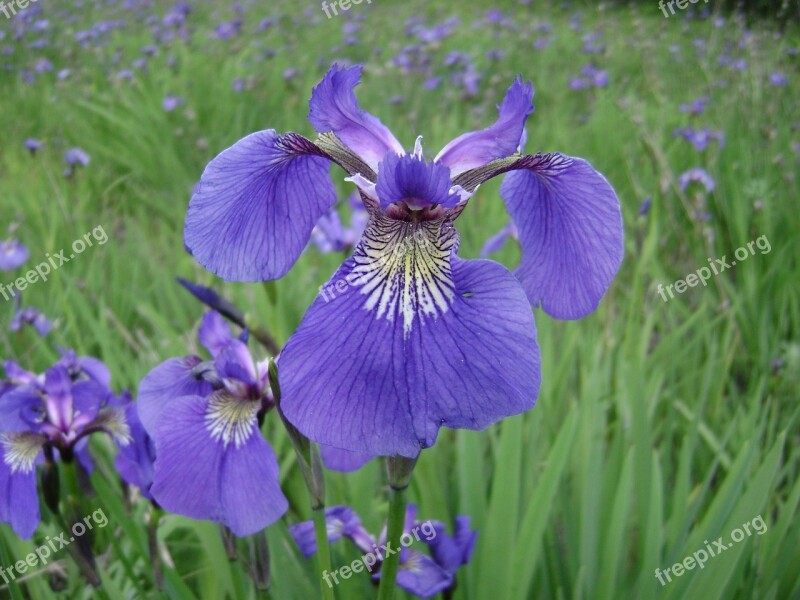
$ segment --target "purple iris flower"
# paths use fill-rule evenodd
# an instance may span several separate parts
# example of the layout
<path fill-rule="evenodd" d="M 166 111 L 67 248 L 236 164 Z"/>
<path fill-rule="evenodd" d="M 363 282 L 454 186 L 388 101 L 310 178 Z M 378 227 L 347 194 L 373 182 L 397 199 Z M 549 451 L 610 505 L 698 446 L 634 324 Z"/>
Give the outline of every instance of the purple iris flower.
<path fill-rule="evenodd" d="M 499 252 L 505 244 L 508 238 L 518 239 L 519 234 L 516 226 L 513 221 L 509 221 L 499 232 L 488 239 L 485 243 L 480 254 L 481 258 L 484 258 L 493 253 Z"/>
<path fill-rule="evenodd" d="M 691 183 L 698 183 L 702 185 L 708 193 L 712 192 L 715 188 L 715 181 L 708 172 L 701 168 L 697 167 L 689 170 L 681 174 L 678 181 L 681 190 L 685 191 Z"/>
<path fill-rule="evenodd" d="M 9 325 L 9 330 L 13 332 L 19 331 L 27 325 L 34 327 L 39 335 L 44 337 L 51 331 L 52 325 L 48 318 L 44 314 L 29 305 L 27 308 L 17 310 Z"/>
<path fill-rule="evenodd" d="M 33 155 L 44 146 L 44 142 L 35 138 L 27 138 L 24 143 L 25 148 Z"/>
<path fill-rule="evenodd" d="M 164 98 L 163 103 L 163 109 L 167 112 L 172 112 L 177 108 L 184 103 L 184 99 L 179 96 L 169 95 Z"/>
<path fill-rule="evenodd" d="M 788 80 L 787 76 L 783 73 L 779 71 L 775 71 L 770 74 L 769 79 L 771 85 L 778 87 L 783 87 L 788 85 Z"/>
<path fill-rule="evenodd" d="M 92 380 L 73 381 L 64 365 L 54 365 L 42 376 L 23 384 L 0 396 L 0 512 L 0 520 L 10 524 L 18 536 L 29 539 L 41 519 L 36 488 L 36 467 L 44 462 L 45 456 L 52 458 L 55 449 L 63 459 L 71 459 L 79 449 L 87 436 L 96 432 L 107 432 L 123 445 L 129 440 L 129 431 L 122 411 L 106 405 L 108 392 L 105 387 Z"/>
<path fill-rule="evenodd" d="M 534 406 L 540 383 L 540 361 L 531 304 L 557 318 L 577 319 L 594 311 L 614 277 L 624 255 L 620 203 L 610 184 L 586 161 L 557 153 L 529 155 L 518 154 L 524 125 L 532 110 L 533 87 L 517 78 L 498 107 L 499 119 L 487 129 L 466 133 L 449 142 L 430 162 L 424 156 L 420 137 L 409 154 L 380 120 L 359 108 L 354 91 L 361 69 L 333 67 L 312 91 L 309 120 L 320 134 L 315 143 L 295 133 L 280 135 L 272 129 L 251 134 L 220 154 L 207 166 L 189 204 L 184 235 L 185 245 L 201 265 L 224 279 L 239 281 L 272 280 L 286 275 L 305 247 L 315 225 L 337 200 L 328 172 L 331 161 L 341 166 L 359 190 L 370 220 L 355 250 L 324 287 L 278 358 L 284 414 L 303 434 L 319 443 L 366 454 L 415 456 L 435 442 L 440 427 L 480 429 Z M 467 260 L 458 256 L 459 235 L 453 224 L 481 183 L 509 172 L 499 191 L 519 232 L 522 262 L 513 274 L 500 264 L 485 260 Z"/>
<path fill-rule="evenodd" d="M 570 80 L 570 85 L 571 89 L 585 89 L 591 87 L 605 87 L 610 80 L 606 71 L 595 67 L 591 64 L 587 64 L 582 69 L 582 76 Z"/>
<path fill-rule="evenodd" d="M 29 250 L 18 240 L 13 238 L 4 241 L 0 241 L 0 270 L 12 270 L 17 268 L 24 264 L 29 259 Z"/>
<path fill-rule="evenodd" d="M 233 336 L 228 325 L 219 313 L 211 311 L 204 316 L 199 333 L 200 342 L 214 358 L 210 362 L 193 355 L 167 360 L 148 374 L 141 383 L 138 396 L 138 414 L 145 431 L 154 441 L 156 458 L 150 495 L 165 509 L 192 518 L 224 523 L 237 536 L 246 536 L 258 532 L 281 517 L 289 506 L 278 482 L 278 464 L 274 453 L 260 433 L 261 418 L 274 404 L 268 384 L 268 361 L 255 362 L 244 342 Z"/>
<path fill-rule="evenodd" d="M 355 511 L 348 506 L 340 505 L 326 508 L 325 515 L 329 543 L 335 542 L 342 538 L 349 538 L 364 554 L 363 560 L 366 568 L 375 580 L 379 580 L 382 562 L 389 552 L 399 552 L 401 556 L 396 584 L 401 588 L 417 597 L 428 598 L 454 587 L 456 574 L 460 567 L 468 563 L 472 555 L 478 532 L 471 530 L 469 516 L 457 516 L 453 537 L 449 536 L 445 525 L 437 521 L 420 521 L 416 519 L 417 507 L 410 503 L 406 510 L 405 522 L 399 548 L 386 545 L 386 529 L 378 539 L 368 533 Z M 290 526 L 289 531 L 304 556 L 311 557 L 317 550 L 313 522 L 307 521 Z M 430 557 L 412 546 L 416 544 L 427 545 Z M 323 577 L 332 578 L 333 574 L 325 573 Z"/>
<path fill-rule="evenodd" d="M 321 217 L 312 231 L 311 240 L 321 252 L 326 253 L 342 251 L 355 247 L 367 225 L 369 217 L 357 193 L 347 197 L 351 210 L 350 227 L 343 227 L 338 211 L 333 208 Z"/>
<path fill-rule="evenodd" d="M 689 113 L 694 115 L 698 115 L 702 114 L 705 110 L 708 100 L 708 96 L 702 96 L 689 103 L 680 104 L 679 108 L 680 112 Z"/>
<path fill-rule="evenodd" d="M 689 142 L 700 152 L 704 151 L 712 141 L 716 142 L 720 148 L 724 146 L 725 138 L 723 131 L 712 130 L 709 128 L 697 129 L 687 126 L 688 127 L 676 128 L 673 132 L 673 137 L 681 137 Z"/>

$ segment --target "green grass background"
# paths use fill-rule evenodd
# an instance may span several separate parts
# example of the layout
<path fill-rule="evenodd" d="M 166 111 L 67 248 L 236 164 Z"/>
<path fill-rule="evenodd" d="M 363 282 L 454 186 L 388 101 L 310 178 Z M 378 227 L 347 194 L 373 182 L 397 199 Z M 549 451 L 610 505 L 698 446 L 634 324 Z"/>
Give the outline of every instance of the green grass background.
<path fill-rule="evenodd" d="M 366 64 L 359 100 L 409 147 L 419 133 L 431 155 L 456 134 L 492 123 L 495 106 L 516 73 L 534 82 L 536 111 L 528 122 L 528 151 L 559 151 L 589 159 L 614 185 L 623 204 L 626 255 L 620 273 L 595 314 L 576 322 L 558 322 L 536 310 L 543 363 L 542 389 L 536 409 L 480 432 L 443 430 L 435 447 L 423 453 L 410 490 L 423 518 L 447 521 L 467 513 L 480 533 L 474 559 L 458 576 L 457 600 L 543 598 L 800 599 L 798 385 L 800 368 L 797 223 L 798 57 L 784 52 L 800 45 L 796 26 L 779 35 L 768 21 L 749 25 L 728 17 L 721 26 L 680 14 L 665 20 L 654 1 L 625 6 L 496 3 L 394 2 L 379 0 L 351 8 L 350 15 L 364 18 L 356 47 L 343 44 L 345 16 L 327 20 L 316 2 L 247 3 L 243 36 L 224 42 L 208 36 L 216 23 L 235 17 L 227 2 L 193 2 L 192 41 L 164 46 L 132 83 L 114 78 L 153 40 L 143 18 L 113 5 L 85 3 L 82 8 L 40 0 L 60 44 L 37 52 L 12 39 L 13 21 L 0 23 L 16 52 L 0 62 L 28 69 L 40 55 L 73 72 L 65 82 L 45 73 L 29 86 L 14 71 L 0 70 L 0 228 L 18 220 L 18 236 L 32 251 L 27 269 L 99 225 L 109 234 L 109 243 L 89 250 L 25 292 L 24 300 L 57 321 L 53 332 L 42 340 L 32 330 L 10 335 L 11 303 L 0 303 L 0 354 L 39 372 L 57 359 L 58 344 L 105 360 L 117 389 L 133 388 L 160 360 L 198 351 L 195 333 L 203 308 L 175 283 L 176 275 L 217 287 L 285 342 L 319 289 L 344 257 L 307 251 L 288 276 L 276 283 L 274 302 L 260 285 L 223 283 L 204 271 L 182 248 L 183 219 L 191 191 L 208 159 L 247 133 L 265 128 L 313 134 L 306 118 L 309 90 L 337 57 Z M 309 517 L 307 496 L 286 436 L 272 413 L 263 428 L 282 462 L 282 482 L 294 508 L 266 533 L 271 549 L 271 591 L 258 594 L 227 556 L 216 526 L 167 515 L 158 532 L 168 555 L 164 593 L 155 591 L 146 538 L 147 502 L 121 494 L 110 443 L 95 441 L 95 491 L 85 505 L 106 510 L 111 523 L 94 540 L 103 586 L 91 590 L 65 552 L 54 567 L 35 572 L 15 589 L 0 587 L 0 597 L 53 598 L 313 598 L 318 594 L 314 563 L 301 558 L 287 534 L 286 525 Z M 483 75 L 478 96 L 469 99 L 449 84 L 426 92 L 423 74 L 405 74 L 390 59 L 412 40 L 403 34 L 403 21 L 414 14 L 434 23 L 458 14 L 462 21 L 450 37 L 425 47 L 439 73 L 449 50 L 468 52 Z M 374 462 L 355 474 L 328 474 L 328 503 L 351 503 L 374 533 L 382 526 L 386 508 L 381 467 Z M 484 241 L 508 220 L 494 181 L 482 187 L 458 223 L 464 256 L 476 257 Z M 666 568 L 760 514 L 769 526 L 766 534 L 751 537 L 662 588 L 654 569 Z M 665 304 L 655 290 L 658 283 L 669 284 L 764 234 L 772 247 Z M 61 527 L 45 522 L 33 542 L 20 541 L 0 524 L 0 564 L 9 565 Z M 727 143 L 700 153 L 671 131 L 689 123 L 724 130 Z M 104 46 L 80 50 L 73 33 L 108 18 L 128 19 Z M 610 73 L 608 88 L 574 92 L 567 84 L 590 59 Z M 676 186 L 679 173 L 701 165 L 716 179 L 716 191 L 704 197 Z M 85 149 L 93 160 L 71 180 L 63 178 L 62 152 L 75 145 Z M 354 577 L 337 588 L 339 599 L 375 597 L 368 579 Z M 515 27 L 473 26 L 492 5 L 502 9 Z M 584 56 L 581 35 L 602 30 L 605 55 Z M 690 118 L 677 107 L 704 94 L 711 98 L 705 115 Z M 717 63 L 724 51 L 748 59 L 748 69 L 736 72 Z M 359 553 L 343 541 L 334 545 L 334 566 L 351 562 Z M 185 97 L 185 104 L 169 114 L 161 106 L 168 93 Z M 789 75 L 789 87 L 771 87 L 767 76 L 776 69 Z M 513 267 L 520 253 L 511 243 L 496 258 Z M 27 136 L 47 143 L 35 158 L 22 147 Z M 255 33 L 260 18 L 279 17 L 279 26 Z M 570 29 L 570 16 L 580 9 L 583 30 Z M 535 39 L 553 36 L 551 47 L 534 51 Z M 301 73 L 288 84 L 281 74 L 290 66 Z M 244 77 L 247 90 L 235 94 L 231 81 Z M 143 14 L 163 14 L 169 5 L 159 3 Z M 506 52 L 499 61 L 485 58 L 491 48 Z M 652 197 L 650 214 L 639 216 L 640 204 Z M 535 30 L 543 21 L 553 26 L 552 35 Z M 707 222 L 692 217 L 697 208 L 710 214 Z M 698 54 L 695 39 L 705 39 L 705 56 Z M 20 274 L 3 272 L 3 284 Z"/>

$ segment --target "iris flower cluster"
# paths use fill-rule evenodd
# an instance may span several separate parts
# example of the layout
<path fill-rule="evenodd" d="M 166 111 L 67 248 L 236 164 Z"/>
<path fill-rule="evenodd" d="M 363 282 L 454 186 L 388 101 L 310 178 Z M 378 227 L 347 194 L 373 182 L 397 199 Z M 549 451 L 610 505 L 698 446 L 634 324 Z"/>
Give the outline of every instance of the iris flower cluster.
<path fill-rule="evenodd" d="M 8 523 L 21 538 L 31 538 L 41 518 L 37 489 L 37 467 L 60 459 L 69 462 L 77 459 L 86 470 L 91 470 L 92 466 L 87 447 L 89 435 L 100 432 L 109 433 L 122 447 L 130 443 L 130 433 L 124 414 L 124 399 L 116 397 L 110 389 L 110 373 L 103 363 L 93 357 L 78 357 L 73 351 L 66 351 L 62 358 L 42 374 L 31 373 L 12 361 L 5 361 L 6 380 L 0 380 L 0 521 Z"/>

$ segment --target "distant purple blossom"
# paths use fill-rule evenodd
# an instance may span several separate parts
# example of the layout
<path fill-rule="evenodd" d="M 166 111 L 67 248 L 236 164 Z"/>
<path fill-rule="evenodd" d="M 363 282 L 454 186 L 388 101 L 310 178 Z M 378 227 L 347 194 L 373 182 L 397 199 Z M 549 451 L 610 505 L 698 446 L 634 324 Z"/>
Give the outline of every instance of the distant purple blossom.
<path fill-rule="evenodd" d="M 783 73 L 779 71 L 775 71 L 770 74 L 769 79 L 771 85 L 778 87 L 784 87 L 788 85 L 788 80 L 787 76 Z"/>
<path fill-rule="evenodd" d="M 685 191 L 691 183 L 696 183 L 702 185 L 708 193 L 712 192 L 715 188 L 715 182 L 709 173 L 700 167 L 696 167 L 685 172 L 680 175 L 678 181 L 681 190 Z"/>
<path fill-rule="evenodd" d="M 695 115 L 699 115 L 703 113 L 708 103 L 708 96 L 702 96 L 689 103 L 684 103 L 679 106 L 679 111 L 685 113 L 689 113 Z"/>
<path fill-rule="evenodd" d="M 17 268 L 23 264 L 28 260 L 29 256 L 28 249 L 18 240 L 13 238 L 5 241 L 0 241 L 0 270 L 12 270 Z"/>
<path fill-rule="evenodd" d="M 24 143 L 25 148 L 33 155 L 44 146 L 44 142 L 38 139 L 34 138 L 27 138 Z"/>
<path fill-rule="evenodd" d="M 179 96 L 169 95 L 164 98 L 163 103 L 163 109 L 167 112 L 171 112 L 173 111 L 184 103 L 184 99 Z"/>
<path fill-rule="evenodd" d="M 50 331 L 52 326 L 50 321 L 44 314 L 29 305 L 27 308 L 17 310 L 9 325 L 9 330 L 12 332 L 20 331 L 24 326 L 33 326 L 39 335 L 43 337 L 47 335 Z"/>
<path fill-rule="evenodd" d="M 716 142 L 720 148 L 724 146 L 725 136 L 722 131 L 712 130 L 709 128 L 697 129 L 688 127 L 676 128 L 673 132 L 673 137 L 681 137 L 692 144 L 696 150 L 701 152 L 705 150 L 711 142 Z"/>

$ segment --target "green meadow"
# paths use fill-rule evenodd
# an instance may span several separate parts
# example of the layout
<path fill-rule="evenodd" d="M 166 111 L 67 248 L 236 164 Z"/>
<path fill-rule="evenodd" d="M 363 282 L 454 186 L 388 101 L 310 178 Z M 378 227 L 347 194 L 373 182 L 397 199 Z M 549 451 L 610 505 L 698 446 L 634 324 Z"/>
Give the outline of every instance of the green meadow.
<path fill-rule="evenodd" d="M 172 3 L 38 0 L 36 19 L 0 18 L 0 106 L 0 241 L 12 234 L 30 249 L 30 261 L 14 271 L 0 271 L 0 284 L 9 284 L 91 232 L 99 227 L 108 235 L 20 293 L 22 306 L 33 306 L 54 323 L 43 338 L 31 327 L 9 331 L 16 304 L 0 297 L 0 355 L 40 374 L 59 357 L 59 347 L 102 359 L 110 369 L 115 391 L 132 390 L 153 367 L 170 357 L 202 353 L 196 332 L 205 308 L 176 282 L 176 276 L 214 287 L 283 344 L 346 254 L 308 248 L 287 276 L 269 285 L 224 282 L 206 271 L 183 249 L 183 225 L 191 191 L 211 158 L 250 132 L 271 128 L 315 136 L 307 118 L 309 93 L 334 60 L 365 65 L 358 102 L 390 128 L 407 148 L 421 135 L 430 156 L 458 134 L 491 125 L 506 88 L 518 74 L 535 85 L 535 111 L 527 121 L 527 153 L 557 151 L 589 160 L 613 185 L 622 203 L 626 259 L 596 313 L 577 321 L 558 321 L 535 309 L 542 360 L 542 385 L 536 408 L 479 432 L 443 429 L 435 446 L 422 452 L 409 492 L 421 518 L 452 523 L 456 515 L 469 515 L 478 534 L 474 556 L 459 572 L 452 600 L 521 599 L 800 599 L 800 407 L 800 323 L 798 207 L 800 162 L 800 29 L 726 13 L 711 0 L 665 18 L 655 0 L 630 4 L 407 1 L 372 0 L 328 18 L 318 2 L 192 2 L 184 37 L 153 36 Z M 115 445 L 103 436 L 92 440 L 95 470 L 79 480 L 83 515 L 102 508 L 109 522 L 91 538 L 100 585 L 89 586 L 68 548 L 8 584 L 0 578 L 0 598 L 310 599 L 320 596 L 316 561 L 302 558 L 286 527 L 312 517 L 307 492 L 287 435 L 273 410 L 262 428 L 278 457 L 290 512 L 259 536 L 268 542 L 269 558 L 259 562 L 266 589 L 249 578 L 254 540 L 239 540 L 235 554 L 221 539 L 219 525 L 164 513 L 155 525 L 152 504 L 122 483 L 114 467 Z M 387 512 L 384 468 L 375 460 L 354 473 L 326 472 L 327 503 L 352 505 L 373 533 L 381 531 Z M 482 186 L 458 221 L 462 257 L 478 258 L 485 241 L 509 222 L 496 179 Z M 0 523 L 0 566 L 11 566 L 64 529 L 43 504 L 43 521 L 32 540 L 22 541 Z M 377 597 L 369 577 L 361 573 L 334 587 L 339 600 Z M 701 151 L 674 131 L 688 126 L 725 134 Z M 334 569 L 359 557 L 360 551 L 344 540 L 332 544 Z M 690 287 L 688 276 L 722 258 L 736 264 Z M 448 32 L 420 40 L 407 20 L 429 28 L 457 16 Z M 78 146 L 91 160 L 66 177 L 64 153 Z M 702 167 L 716 184 L 710 191 L 697 182 L 681 186 L 682 173 Z M 684 560 L 722 538 L 725 548 L 691 569 Z M 515 239 L 491 257 L 513 269 L 521 255 Z M 466 54 L 477 89 L 463 85 L 452 52 Z M 344 221 L 353 186 L 333 167 Z M 608 82 L 575 84 L 586 64 L 606 72 Z M 214 28 L 238 18 L 239 32 L 223 40 Z M 703 114 L 680 111 L 680 105 L 707 97 Z M 33 154 L 24 145 L 30 137 L 45 143 Z M 173 111 L 163 107 L 168 95 L 180 99 Z M 251 339 L 250 348 L 262 359 L 267 352 Z M 487 18 L 487 10 L 501 10 L 502 19 Z"/>

